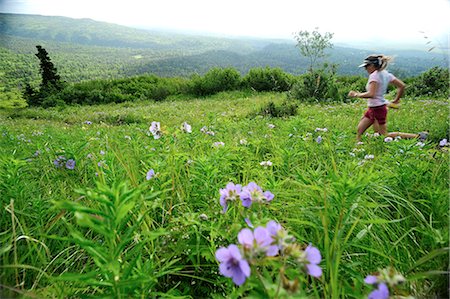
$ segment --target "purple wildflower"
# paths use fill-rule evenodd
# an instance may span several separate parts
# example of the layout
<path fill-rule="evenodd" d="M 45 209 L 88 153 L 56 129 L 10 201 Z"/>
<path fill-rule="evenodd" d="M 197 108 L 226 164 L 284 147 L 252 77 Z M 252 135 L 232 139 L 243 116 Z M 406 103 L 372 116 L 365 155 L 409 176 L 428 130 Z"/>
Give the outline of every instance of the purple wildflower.
<path fill-rule="evenodd" d="M 267 223 L 266 227 L 274 241 L 273 245 L 274 244 L 277 245 L 279 250 L 281 251 L 283 250 L 292 244 L 295 239 L 294 237 L 290 236 L 287 232 L 280 224 L 275 221 L 272 220 Z"/>
<path fill-rule="evenodd" d="M 378 288 L 370 293 L 368 296 L 368 299 L 388 299 L 389 297 L 389 290 L 386 284 L 384 283 L 380 283 L 379 285 L 378 283 Z"/>
<path fill-rule="evenodd" d="M 71 159 L 67 160 L 67 161 L 65 165 L 66 168 L 72 170 L 75 168 L 76 163 L 74 159 Z"/>
<path fill-rule="evenodd" d="M 320 262 L 322 258 L 321 257 L 320 251 L 315 247 L 314 247 L 310 244 L 305 250 L 306 255 L 306 259 L 307 259 L 309 263 L 306 266 L 308 274 L 314 277 L 320 277 L 322 274 L 322 269 L 318 265 Z"/>
<path fill-rule="evenodd" d="M 364 280 L 365 283 L 368 284 L 372 284 L 370 285 L 376 284 L 378 279 L 377 276 L 372 275 L 368 275 Z"/>
<path fill-rule="evenodd" d="M 219 267 L 220 273 L 226 277 L 230 277 L 237 286 L 241 285 L 245 282 L 246 278 L 250 276 L 250 267 L 247 261 L 243 259 L 241 254 L 238 248 L 235 244 L 231 244 L 226 248 L 222 247 L 217 250 L 215 255 L 217 259 L 220 263 Z"/>
<path fill-rule="evenodd" d="M 282 228 L 280 224 L 275 221 L 272 220 L 267 223 L 266 227 L 269 232 L 271 236 L 275 237 Z"/>
<path fill-rule="evenodd" d="M 254 228 L 254 227 L 250 219 L 249 218 L 245 218 L 244 220 L 248 227 L 249 226 L 250 228 Z"/>
<path fill-rule="evenodd" d="M 241 191 L 241 185 L 239 184 L 235 185 L 235 184 L 231 182 L 227 184 L 225 189 L 221 189 L 219 190 L 220 194 L 220 203 L 223 208 L 223 212 L 224 214 L 227 210 L 228 206 L 226 201 L 235 201 L 238 197 Z"/>
<path fill-rule="evenodd" d="M 245 207 L 249 208 L 253 202 L 270 202 L 274 197 L 274 195 L 269 191 L 262 192 L 264 191 L 255 183 L 251 181 L 248 185 L 243 187 L 242 191 L 239 195 L 242 201 L 242 205 Z"/>
<path fill-rule="evenodd" d="M 316 139 L 316 141 L 319 145 L 322 141 L 324 139 L 320 136 L 319 135 Z"/>
<path fill-rule="evenodd" d="M 146 176 L 146 180 L 149 180 L 153 178 L 154 176 L 155 178 L 155 171 L 152 169 L 151 169 L 147 172 Z"/>
<path fill-rule="evenodd" d="M 160 138 L 162 134 L 160 124 L 160 122 L 156 122 L 154 120 L 151 124 L 151 126 L 149 128 L 150 133 L 153 135 L 154 139 L 158 139 Z"/>
<path fill-rule="evenodd" d="M 57 168 L 61 168 L 64 164 L 66 160 L 67 159 L 63 156 L 58 156 L 53 162 L 53 163 Z"/>
<path fill-rule="evenodd" d="M 399 284 L 404 282 L 405 280 L 402 274 L 401 274 L 391 267 L 389 267 L 378 271 L 377 276 L 373 275 L 368 275 L 364 280 L 365 283 L 373 285 L 376 289 L 371 292 L 368 297 L 370 299 L 389 299 L 389 287 L 394 287 Z"/>
<path fill-rule="evenodd" d="M 217 147 L 216 148 L 225 146 L 225 143 L 223 142 L 214 142 L 213 145 L 213 147 Z"/>
<path fill-rule="evenodd" d="M 240 244 L 244 246 L 244 248 L 252 252 L 257 253 L 262 252 L 268 256 L 274 256 L 278 254 L 278 246 L 272 244 L 274 241 L 270 233 L 266 228 L 262 227 L 258 227 L 252 233 L 251 229 L 245 228 L 240 231 L 238 235 L 238 240 Z"/>
<path fill-rule="evenodd" d="M 97 163 L 98 167 L 102 168 L 106 168 L 107 166 L 106 161 L 104 160 L 102 160 Z"/>

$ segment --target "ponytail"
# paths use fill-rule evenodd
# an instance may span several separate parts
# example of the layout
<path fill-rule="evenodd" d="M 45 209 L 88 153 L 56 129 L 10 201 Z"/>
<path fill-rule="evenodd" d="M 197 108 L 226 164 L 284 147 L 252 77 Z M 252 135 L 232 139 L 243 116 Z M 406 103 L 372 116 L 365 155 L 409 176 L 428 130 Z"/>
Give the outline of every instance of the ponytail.
<path fill-rule="evenodd" d="M 383 55 L 379 55 L 378 58 L 380 62 L 379 65 L 379 70 L 384 70 L 393 59 L 392 57 Z"/>
<path fill-rule="evenodd" d="M 365 62 L 371 64 L 373 64 L 376 68 L 378 70 L 384 70 L 388 66 L 389 62 L 393 60 L 393 58 L 389 56 L 386 56 L 382 54 L 373 54 L 365 58 Z"/>

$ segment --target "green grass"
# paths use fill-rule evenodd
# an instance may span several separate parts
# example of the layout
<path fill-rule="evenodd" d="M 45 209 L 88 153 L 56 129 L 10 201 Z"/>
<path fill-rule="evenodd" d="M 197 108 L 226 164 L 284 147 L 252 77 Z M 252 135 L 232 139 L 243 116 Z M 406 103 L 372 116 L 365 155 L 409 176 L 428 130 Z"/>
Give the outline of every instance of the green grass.
<path fill-rule="evenodd" d="M 404 99 L 400 110 L 389 110 L 389 131 L 417 132 L 428 130 L 431 136 L 423 147 L 417 145 L 417 140 L 403 140 L 387 143 L 381 138 L 365 137 L 363 145 L 356 145 L 355 134 L 356 126 L 365 108 L 363 103 L 324 105 L 300 104 L 297 116 L 281 119 L 253 116 L 269 102 L 282 103 L 286 95 L 275 93 L 223 93 L 203 99 L 174 99 L 159 103 L 137 102 L 112 105 L 38 109 L 0 109 L 0 268 L 1 296 L 41 297 L 152 297 L 181 298 L 254 296 L 259 297 L 294 297 L 279 287 L 281 267 L 289 279 L 299 278 L 298 298 L 362 298 L 373 289 L 363 283 L 364 277 L 390 265 L 406 276 L 407 282 L 396 290 L 397 294 L 410 294 L 418 298 L 447 295 L 448 243 L 448 152 L 438 146 L 440 140 L 448 137 L 448 100 Z M 320 279 L 308 279 L 291 260 L 271 259 L 252 269 L 252 275 L 242 287 L 236 287 L 230 279 L 220 275 L 214 254 L 219 247 L 237 243 L 237 233 L 246 226 L 243 218 L 250 218 L 254 226 L 265 225 L 269 219 L 278 221 L 302 247 L 311 243 L 321 251 L 323 275 Z M 246 209 L 236 203 L 223 215 L 218 192 L 230 182 L 245 185 L 253 181 L 276 196 L 270 204 Z M 52 162 L 60 155 L 76 161 L 75 169 L 57 168 Z M 147 132 L 152 121 L 160 121 L 163 134 L 157 141 Z M 183 121 L 192 125 L 192 133 L 182 132 Z M 152 168 L 157 174 L 154 179 L 146 180 L 146 172 Z M 259 164 L 270 160 L 274 165 L 265 168 Z M 205 125 L 213 136 L 200 131 Z M 225 146 L 215 147 L 214 142 L 223 142 Z M 322 137 L 322 143 L 315 142 L 318 136 Z M 327 132 L 315 131 L 327 127 Z"/>

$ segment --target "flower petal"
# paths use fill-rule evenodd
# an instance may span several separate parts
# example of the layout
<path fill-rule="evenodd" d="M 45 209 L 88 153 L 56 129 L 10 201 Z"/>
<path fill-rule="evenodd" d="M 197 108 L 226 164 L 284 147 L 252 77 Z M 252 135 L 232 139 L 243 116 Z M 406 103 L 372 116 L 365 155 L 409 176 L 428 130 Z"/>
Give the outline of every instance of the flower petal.
<path fill-rule="evenodd" d="M 267 247 L 266 255 L 269 256 L 274 256 L 278 255 L 279 250 L 278 246 L 274 245 Z"/>
<path fill-rule="evenodd" d="M 246 278 L 246 277 L 242 271 L 238 270 L 240 271 L 234 271 L 232 277 L 233 282 L 237 285 L 239 286 L 243 284 L 245 282 Z"/>
<path fill-rule="evenodd" d="M 278 231 L 282 228 L 280 224 L 275 221 L 272 220 L 267 223 L 266 227 L 271 235 L 273 236 L 277 235 Z"/>
<path fill-rule="evenodd" d="M 247 247 L 252 248 L 253 246 L 254 238 L 253 233 L 250 229 L 246 228 L 243 228 L 238 234 L 238 242 L 243 245 Z"/>
<path fill-rule="evenodd" d="M 234 273 L 233 268 L 230 264 L 229 262 L 224 262 L 219 265 L 219 271 L 223 276 L 228 277 L 232 277 Z"/>
<path fill-rule="evenodd" d="M 268 202 L 272 200 L 273 200 L 274 196 L 274 194 L 269 191 L 266 191 L 262 194 L 264 194 L 264 196 Z"/>
<path fill-rule="evenodd" d="M 318 266 L 314 264 L 308 264 L 306 265 L 308 274 L 314 277 L 320 277 L 322 274 L 322 269 Z"/>
<path fill-rule="evenodd" d="M 368 299 L 388 299 L 389 297 L 389 292 L 388 288 L 385 283 L 381 283 L 378 285 L 378 289 L 377 289 L 373 291 L 368 295 Z"/>
<path fill-rule="evenodd" d="M 219 262 L 223 262 L 228 260 L 230 257 L 230 256 L 229 252 L 227 248 L 222 247 L 218 249 L 215 254 L 216 258 Z"/>
<path fill-rule="evenodd" d="M 312 264 L 319 264 L 321 260 L 321 255 L 319 250 L 315 247 L 314 247 L 310 244 L 305 250 L 308 261 Z"/>
<path fill-rule="evenodd" d="M 364 280 L 365 283 L 367 284 L 371 284 L 371 285 L 376 283 L 377 281 L 377 277 L 373 275 L 368 275 Z"/>
<path fill-rule="evenodd" d="M 233 258 L 238 261 L 242 259 L 241 253 L 238 247 L 234 244 L 230 244 L 228 247 L 228 250 L 231 258 Z"/>
<path fill-rule="evenodd" d="M 265 247 L 269 246 L 272 242 L 272 237 L 271 237 L 269 232 L 266 228 L 262 227 L 257 227 L 254 231 L 254 237 L 259 247 Z"/>
<path fill-rule="evenodd" d="M 247 277 L 249 277 L 251 272 L 250 267 L 247 261 L 248 260 L 243 259 L 239 261 L 239 267 L 244 275 Z"/>

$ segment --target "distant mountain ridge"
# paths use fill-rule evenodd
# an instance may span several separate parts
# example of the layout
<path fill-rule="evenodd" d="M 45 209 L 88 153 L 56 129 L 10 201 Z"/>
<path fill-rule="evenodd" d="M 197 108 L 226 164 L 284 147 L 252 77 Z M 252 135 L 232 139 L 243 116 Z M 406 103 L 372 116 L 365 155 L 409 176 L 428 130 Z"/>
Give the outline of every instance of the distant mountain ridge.
<path fill-rule="evenodd" d="M 291 74 L 300 74 L 306 71 L 308 63 L 295 46 L 295 41 L 254 38 L 228 38 L 183 34 L 170 32 L 142 30 L 109 23 L 95 21 L 90 19 L 75 19 L 62 17 L 0 13 L 0 65 L 4 70 L 3 85 L 17 84 L 22 76 L 32 82 L 37 79 L 38 63 L 35 56 L 37 43 L 44 46 L 65 80 L 74 82 L 102 78 L 116 78 L 151 73 L 161 76 L 189 76 L 195 73 L 203 74 L 213 67 L 234 67 L 243 74 L 256 67 L 278 67 Z M 434 66 L 447 66 L 442 55 L 430 52 L 393 50 L 384 54 L 396 56 L 395 64 L 390 69 L 400 76 L 414 76 Z M 365 75 L 357 66 L 364 57 L 375 51 L 336 46 L 329 51 L 329 62 L 338 64 L 338 74 Z"/>

